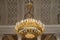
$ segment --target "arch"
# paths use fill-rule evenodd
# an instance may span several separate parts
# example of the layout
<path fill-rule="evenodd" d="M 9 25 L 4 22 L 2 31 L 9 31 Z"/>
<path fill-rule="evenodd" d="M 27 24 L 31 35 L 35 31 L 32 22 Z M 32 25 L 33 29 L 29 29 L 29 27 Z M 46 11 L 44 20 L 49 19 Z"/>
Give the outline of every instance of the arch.
<path fill-rule="evenodd" d="M 57 40 L 57 39 L 55 35 L 50 33 L 51 34 L 43 34 L 41 38 L 41 40 Z"/>
<path fill-rule="evenodd" d="M 1 39 L 4 40 L 18 40 L 18 38 L 16 34 L 4 34 L 3 38 Z"/>

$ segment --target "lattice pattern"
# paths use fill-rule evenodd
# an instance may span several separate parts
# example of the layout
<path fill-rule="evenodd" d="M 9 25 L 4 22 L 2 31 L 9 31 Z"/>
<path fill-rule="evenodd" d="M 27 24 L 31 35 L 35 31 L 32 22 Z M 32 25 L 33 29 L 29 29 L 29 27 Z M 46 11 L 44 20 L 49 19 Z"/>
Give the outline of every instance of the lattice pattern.
<path fill-rule="evenodd" d="M 15 24 L 17 20 L 17 0 L 7 0 L 8 12 L 8 24 L 11 25 Z"/>
<path fill-rule="evenodd" d="M 48 24 L 49 24 L 49 21 L 50 17 L 49 19 L 50 14 L 49 16 L 50 11 L 50 7 L 51 1 L 49 0 L 41 0 L 41 15 L 43 23 Z"/>

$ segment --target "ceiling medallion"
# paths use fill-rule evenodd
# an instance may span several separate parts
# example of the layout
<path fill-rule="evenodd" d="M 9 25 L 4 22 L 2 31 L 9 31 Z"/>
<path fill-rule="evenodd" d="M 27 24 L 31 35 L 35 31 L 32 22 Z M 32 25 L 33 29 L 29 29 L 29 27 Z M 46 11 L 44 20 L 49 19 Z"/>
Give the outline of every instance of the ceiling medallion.
<path fill-rule="evenodd" d="M 23 36 L 21 37 L 29 38 L 33 38 L 43 34 L 44 30 L 45 32 L 45 27 L 44 29 L 45 25 L 39 20 L 34 19 L 34 16 L 32 15 L 33 11 L 32 12 L 33 8 L 33 4 L 32 6 L 33 3 L 32 0 L 29 0 L 25 3 L 27 3 L 26 7 L 28 7 L 25 9 L 30 11 L 27 11 L 27 14 L 25 14 L 24 19 L 19 22 L 16 23 L 15 29 L 18 35 L 19 34 Z"/>

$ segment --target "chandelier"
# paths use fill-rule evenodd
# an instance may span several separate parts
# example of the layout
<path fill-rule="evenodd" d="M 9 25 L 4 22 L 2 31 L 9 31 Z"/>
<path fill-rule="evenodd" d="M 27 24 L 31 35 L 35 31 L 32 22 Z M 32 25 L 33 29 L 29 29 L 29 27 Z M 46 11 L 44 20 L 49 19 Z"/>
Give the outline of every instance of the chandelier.
<path fill-rule="evenodd" d="M 31 13 L 33 12 L 30 10 L 33 10 L 33 6 L 32 3 L 34 3 L 30 0 L 29 0 L 25 3 L 27 3 L 26 6 L 27 8 L 25 9 L 29 11 L 27 12 L 29 13 L 25 14 L 24 19 L 19 22 L 16 23 L 15 29 L 18 35 L 19 34 L 23 36 L 21 37 L 29 38 L 33 38 L 43 34 L 44 30 L 45 32 L 45 27 L 44 29 L 45 25 L 39 20 L 34 19 L 34 17 Z"/>

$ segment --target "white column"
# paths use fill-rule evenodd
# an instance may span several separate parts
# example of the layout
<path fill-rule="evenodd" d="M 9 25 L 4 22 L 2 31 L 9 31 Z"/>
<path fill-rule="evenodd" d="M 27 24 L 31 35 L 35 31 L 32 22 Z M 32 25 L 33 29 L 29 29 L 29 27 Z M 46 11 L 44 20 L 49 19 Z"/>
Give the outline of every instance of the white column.
<path fill-rule="evenodd" d="M 22 40 L 22 39 L 21 35 L 18 35 L 18 40 Z"/>
<path fill-rule="evenodd" d="M 41 36 L 39 36 L 38 35 L 37 40 L 41 40 Z"/>
<path fill-rule="evenodd" d="M 3 36 L 4 35 L 0 34 L 0 40 L 2 40 Z"/>

